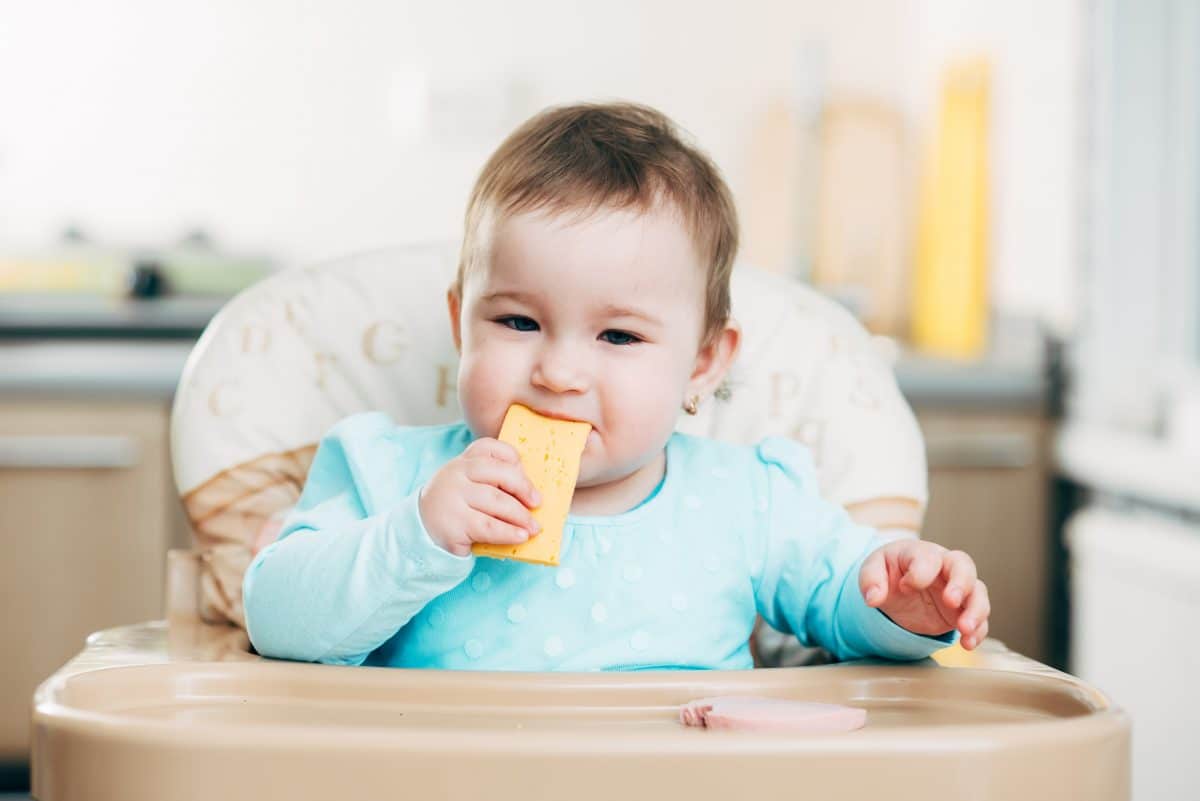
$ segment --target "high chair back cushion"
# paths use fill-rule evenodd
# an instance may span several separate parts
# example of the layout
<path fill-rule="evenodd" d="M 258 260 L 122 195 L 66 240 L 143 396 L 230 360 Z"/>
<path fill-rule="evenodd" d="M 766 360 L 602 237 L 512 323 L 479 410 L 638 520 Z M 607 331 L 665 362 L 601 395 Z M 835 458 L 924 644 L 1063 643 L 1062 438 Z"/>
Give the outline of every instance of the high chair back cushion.
<path fill-rule="evenodd" d="M 283 271 L 241 292 L 214 318 L 191 354 L 175 399 L 170 430 L 175 477 L 200 555 L 199 612 L 203 619 L 243 625 L 241 579 L 255 552 L 273 539 L 283 517 L 298 498 L 320 437 L 340 418 L 367 410 L 383 410 L 400 424 L 427 425 L 460 419 L 456 393 L 457 361 L 444 300 L 456 269 L 457 243 L 445 242 L 376 251 L 309 268 Z M 732 309 L 743 331 L 741 352 L 727 380 L 729 399 L 706 399 L 695 417 L 680 414 L 678 430 L 748 445 L 771 433 L 791 436 L 812 447 L 823 492 L 843 505 L 875 499 L 903 499 L 919 511 L 926 500 L 926 471 L 920 431 L 895 382 L 887 350 L 838 305 L 799 282 L 741 265 L 733 270 Z"/>

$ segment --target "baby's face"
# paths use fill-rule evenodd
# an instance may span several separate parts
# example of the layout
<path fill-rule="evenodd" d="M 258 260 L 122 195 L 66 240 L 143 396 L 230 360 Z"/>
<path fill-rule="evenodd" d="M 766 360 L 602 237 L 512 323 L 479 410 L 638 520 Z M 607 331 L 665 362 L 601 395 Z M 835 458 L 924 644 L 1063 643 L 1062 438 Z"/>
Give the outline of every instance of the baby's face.
<path fill-rule="evenodd" d="M 675 425 L 699 351 L 704 305 L 704 274 L 685 228 L 668 210 L 650 212 L 603 210 L 583 219 L 540 212 L 524 213 L 498 223 L 491 232 L 490 254 L 466 276 L 460 312 L 461 359 L 458 380 L 459 400 L 469 427 L 476 436 L 497 436 L 508 405 L 518 402 L 547 415 L 585 421 L 593 426 L 583 456 L 578 486 L 595 486 L 627 476 L 660 453 Z"/>

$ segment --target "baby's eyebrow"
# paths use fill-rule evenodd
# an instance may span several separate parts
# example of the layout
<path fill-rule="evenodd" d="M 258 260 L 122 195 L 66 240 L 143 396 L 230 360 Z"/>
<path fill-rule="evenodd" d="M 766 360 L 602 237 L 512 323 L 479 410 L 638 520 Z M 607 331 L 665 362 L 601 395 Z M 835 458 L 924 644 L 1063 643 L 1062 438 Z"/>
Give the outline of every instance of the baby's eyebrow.
<path fill-rule="evenodd" d="M 622 306 L 614 304 L 607 304 L 599 310 L 599 316 L 606 317 L 632 317 L 653 325 L 661 324 L 660 318 L 635 308 Z M 534 304 L 535 298 L 532 294 L 513 290 L 500 290 L 479 296 L 481 302 L 491 302 L 501 300 L 511 300 L 530 305 Z"/>
<path fill-rule="evenodd" d="M 618 306 L 613 304 L 608 304 L 602 310 L 602 314 L 607 317 L 631 317 L 640 319 L 648 323 L 657 325 L 660 321 L 658 318 L 646 312 L 634 308 Z"/>
<path fill-rule="evenodd" d="M 522 303 L 533 304 L 533 296 L 524 292 L 516 291 L 506 291 L 502 290 L 479 296 L 482 302 L 489 302 L 499 300 L 514 300 Z"/>

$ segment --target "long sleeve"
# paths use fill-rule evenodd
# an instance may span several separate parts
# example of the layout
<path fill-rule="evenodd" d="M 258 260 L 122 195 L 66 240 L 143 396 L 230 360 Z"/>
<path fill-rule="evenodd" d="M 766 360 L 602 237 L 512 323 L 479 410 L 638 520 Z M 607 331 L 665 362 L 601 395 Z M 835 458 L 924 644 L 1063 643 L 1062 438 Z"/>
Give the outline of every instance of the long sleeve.
<path fill-rule="evenodd" d="M 871 529 L 855 524 L 841 507 L 819 496 L 815 469 L 806 448 L 786 438 L 770 437 L 759 443 L 758 456 L 766 470 L 759 502 L 761 540 L 757 544 L 759 572 L 755 587 L 757 610 L 774 629 L 795 634 L 805 645 L 821 645 L 841 660 L 877 657 L 899 660 L 922 659 L 954 642 L 955 632 L 939 637 L 927 637 L 907 631 L 867 605 L 858 587 L 858 574 L 864 558 L 883 543 Z"/>
<path fill-rule="evenodd" d="M 346 418 L 321 441 L 299 503 L 286 521 L 279 539 L 259 553 L 246 572 L 243 588 L 248 633 L 255 648 L 265 656 L 337 664 L 361 664 L 370 653 L 387 641 L 431 600 L 453 588 L 470 574 L 475 558 L 454 556 L 433 543 L 425 529 L 418 510 L 419 450 L 426 460 L 437 447 L 426 437 L 419 446 L 405 442 L 385 415 L 369 414 Z"/>

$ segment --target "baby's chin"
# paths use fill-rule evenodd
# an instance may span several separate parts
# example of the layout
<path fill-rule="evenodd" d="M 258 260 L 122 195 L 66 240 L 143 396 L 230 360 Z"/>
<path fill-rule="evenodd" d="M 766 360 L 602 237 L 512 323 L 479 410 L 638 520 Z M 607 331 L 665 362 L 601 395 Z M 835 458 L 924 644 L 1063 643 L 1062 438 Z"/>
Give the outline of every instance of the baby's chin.
<path fill-rule="evenodd" d="M 631 462 L 627 459 L 614 459 L 604 451 L 602 442 L 595 445 L 589 442 L 582 455 L 576 487 L 582 489 L 593 488 L 622 481 L 629 478 L 643 468 L 648 462 L 653 460 L 653 456 Z"/>
<path fill-rule="evenodd" d="M 590 488 L 600 486 L 621 480 L 637 470 L 636 466 L 614 464 L 605 451 L 603 442 L 594 430 L 589 433 L 587 442 L 581 457 L 580 470 L 576 484 L 576 488 Z"/>
<path fill-rule="evenodd" d="M 584 488 L 596 486 L 611 481 L 611 477 L 607 475 L 605 461 L 595 430 L 589 433 L 580 461 L 580 469 L 576 484 L 576 488 Z"/>
<path fill-rule="evenodd" d="M 589 476 L 585 476 L 582 472 L 579 479 L 576 484 L 576 491 L 583 490 L 593 490 L 599 488 L 616 484 L 632 475 L 633 471 L 622 473 L 601 473 Z"/>

